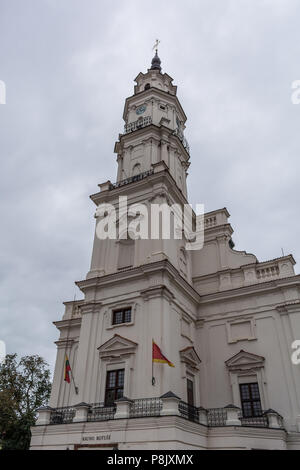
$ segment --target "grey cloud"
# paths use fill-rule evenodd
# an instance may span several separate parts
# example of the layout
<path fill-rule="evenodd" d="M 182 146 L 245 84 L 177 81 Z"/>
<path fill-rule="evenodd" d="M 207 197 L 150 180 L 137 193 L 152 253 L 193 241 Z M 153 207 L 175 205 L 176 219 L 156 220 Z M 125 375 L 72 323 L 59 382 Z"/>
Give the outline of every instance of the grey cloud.
<path fill-rule="evenodd" d="M 7 84 L 7 105 L 0 105 L 1 192 L 0 207 L 1 226 L 0 273 L 0 338 L 6 341 L 8 350 L 23 354 L 40 353 L 54 366 L 57 333 L 51 322 L 60 318 L 63 311 L 62 301 L 74 298 L 74 281 L 84 278 L 89 268 L 94 229 L 93 206 L 88 196 L 97 190 L 97 184 L 117 176 L 113 144 L 123 127 L 122 116 L 124 100 L 133 92 L 133 80 L 138 73 L 148 68 L 152 57 L 151 48 L 157 36 L 161 39 L 160 53 L 163 69 L 174 78 L 180 99 L 188 117 L 186 133 L 191 147 L 191 164 L 188 185 L 192 203 L 203 202 L 207 211 L 226 206 L 232 215 L 236 248 L 254 252 L 261 260 L 281 256 L 281 247 L 300 261 L 299 183 L 299 133 L 300 107 L 290 104 L 291 82 L 300 78 L 299 51 L 299 27 L 300 4 L 296 1 L 218 0 L 181 2 L 172 0 L 145 2 L 127 1 L 37 0 L 2 0 L 0 8 L 0 78 Z"/>

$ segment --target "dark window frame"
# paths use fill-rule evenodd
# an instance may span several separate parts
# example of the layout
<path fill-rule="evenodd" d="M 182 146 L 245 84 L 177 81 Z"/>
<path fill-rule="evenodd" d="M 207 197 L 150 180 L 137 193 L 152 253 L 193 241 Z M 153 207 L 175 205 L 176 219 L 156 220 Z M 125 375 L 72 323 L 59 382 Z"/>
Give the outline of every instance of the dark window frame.
<path fill-rule="evenodd" d="M 259 386 L 257 382 L 253 382 L 249 383 L 245 383 L 239 384 L 240 395 L 242 412 L 243 413 L 243 417 L 248 418 L 257 417 L 262 416 L 262 408 L 260 394 Z"/>
<path fill-rule="evenodd" d="M 187 378 L 187 383 L 186 381 L 187 389 L 187 401 L 188 405 L 195 406 L 194 386 L 194 380 Z"/>
<path fill-rule="evenodd" d="M 107 371 L 106 377 L 105 394 L 105 401 L 104 399 L 105 406 L 112 406 L 117 399 L 123 397 L 124 391 L 125 373 L 125 369 L 117 369 L 115 370 Z M 115 381 L 112 380 L 113 374 L 115 374 Z"/>
<path fill-rule="evenodd" d="M 121 325 L 127 323 L 131 323 L 132 321 L 132 308 L 130 307 L 124 307 L 126 308 L 122 308 L 114 310 L 113 309 L 112 316 L 112 325 Z M 119 316 L 119 320 L 118 318 Z"/>

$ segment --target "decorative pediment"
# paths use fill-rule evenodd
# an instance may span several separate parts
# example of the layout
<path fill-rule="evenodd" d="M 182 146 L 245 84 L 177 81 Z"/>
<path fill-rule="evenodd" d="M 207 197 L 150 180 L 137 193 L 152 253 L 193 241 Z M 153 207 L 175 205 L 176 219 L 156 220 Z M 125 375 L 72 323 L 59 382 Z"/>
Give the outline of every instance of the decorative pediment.
<path fill-rule="evenodd" d="M 236 354 L 225 362 L 227 368 L 231 371 L 236 371 L 240 370 L 244 371 L 249 370 L 256 369 L 264 367 L 265 357 L 261 356 L 247 352 L 247 351 L 242 350 Z"/>
<path fill-rule="evenodd" d="M 201 363 L 201 361 L 199 357 L 194 348 L 195 347 L 190 346 L 180 351 L 180 355 L 181 361 L 187 364 L 193 368 L 197 369 L 199 364 Z"/>
<path fill-rule="evenodd" d="M 128 339 L 117 334 L 114 335 L 114 336 L 97 348 L 99 352 L 101 358 L 107 358 L 109 359 L 114 358 L 118 358 L 129 355 L 134 353 L 138 345 L 138 344 Z"/>

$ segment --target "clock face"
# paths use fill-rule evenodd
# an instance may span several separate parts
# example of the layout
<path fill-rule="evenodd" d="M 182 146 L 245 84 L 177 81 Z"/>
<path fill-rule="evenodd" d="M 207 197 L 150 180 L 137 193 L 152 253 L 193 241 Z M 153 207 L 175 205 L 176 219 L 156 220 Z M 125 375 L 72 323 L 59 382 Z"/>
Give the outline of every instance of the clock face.
<path fill-rule="evenodd" d="M 136 110 L 136 114 L 139 115 L 143 114 L 146 110 L 147 106 L 144 104 L 142 105 L 140 105 Z"/>

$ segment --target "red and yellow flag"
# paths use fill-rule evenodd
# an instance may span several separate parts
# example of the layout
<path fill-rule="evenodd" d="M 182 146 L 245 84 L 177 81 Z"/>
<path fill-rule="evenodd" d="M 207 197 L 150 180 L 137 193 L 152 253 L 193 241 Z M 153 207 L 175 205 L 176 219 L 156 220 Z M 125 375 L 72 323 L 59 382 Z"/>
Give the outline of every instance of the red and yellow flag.
<path fill-rule="evenodd" d="M 171 367 L 175 367 L 173 363 L 168 360 L 162 353 L 158 345 L 153 340 L 152 343 L 152 361 L 155 362 L 168 364 Z"/>
<path fill-rule="evenodd" d="M 71 369 L 69 361 L 67 354 L 65 356 L 65 360 L 64 377 L 64 381 L 70 383 L 71 381 L 70 375 Z"/>

